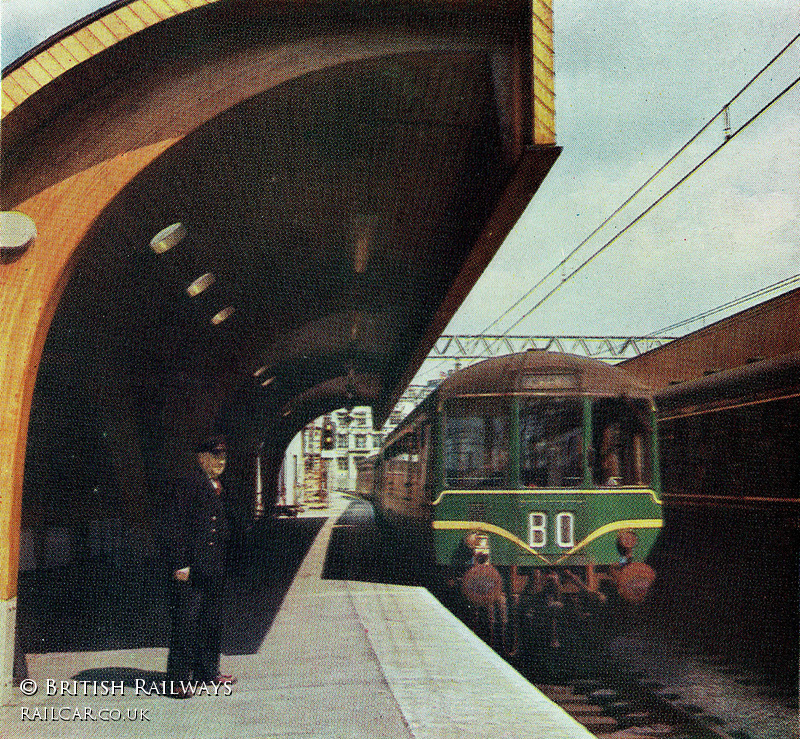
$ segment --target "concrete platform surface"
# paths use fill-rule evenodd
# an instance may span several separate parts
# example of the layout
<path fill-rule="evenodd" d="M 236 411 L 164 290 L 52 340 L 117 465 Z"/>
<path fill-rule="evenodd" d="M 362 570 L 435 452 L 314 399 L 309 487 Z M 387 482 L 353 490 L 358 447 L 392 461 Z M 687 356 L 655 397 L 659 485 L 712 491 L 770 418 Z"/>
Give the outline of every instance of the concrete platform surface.
<path fill-rule="evenodd" d="M 270 629 L 256 654 L 223 656 L 222 671 L 237 675 L 238 683 L 228 690 L 179 701 L 157 695 L 152 683 L 164 679 L 166 648 L 28 655 L 29 683 L 14 689 L 13 705 L 0 707 L 0 735 L 3 739 L 113 737 L 211 739 L 277 739 L 307 737 L 318 739 L 458 739 L 468 735 L 490 739 L 589 739 L 593 735 L 549 700 L 450 613 L 424 588 L 320 578 L 327 546 L 335 520 L 333 515 L 321 530 L 299 570 Z"/>

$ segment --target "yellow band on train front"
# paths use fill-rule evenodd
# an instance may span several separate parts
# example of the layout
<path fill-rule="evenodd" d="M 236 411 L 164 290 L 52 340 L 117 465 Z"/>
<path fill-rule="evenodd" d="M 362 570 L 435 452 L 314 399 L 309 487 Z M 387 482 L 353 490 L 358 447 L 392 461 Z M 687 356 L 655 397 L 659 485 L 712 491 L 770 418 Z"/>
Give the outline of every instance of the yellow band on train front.
<path fill-rule="evenodd" d="M 569 495 L 647 495 L 658 505 L 664 505 L 653 489 L 641 487 L 616 486 L 595 489 L 549 488 L 533 488 L 490 490 L 485 489 L 463 490 L 443 490 L 436 499 L 431 502 L 432 507 L 439 505 L 445 496 L 454 495 L 478 495 L 482 496 L 501 495 L 529 495 L 547 496 L 568 494 Z"/>
<path fill-rule="evenodd" d="M 620 530 L 661 528 L 663 524 L 662 519 L 634 519 L 611 522 L 597 529 L 555 560 L 550 560 L 509 531 L 493 524 L 480 521 L 432 521 L 432 527 L 436 530 L 452 530 L 477 531 L 496 534 L 510 541 L 528 553 L 537 557 L 550 566 L 559 564 L 593 541 L 607 534 Z"/>

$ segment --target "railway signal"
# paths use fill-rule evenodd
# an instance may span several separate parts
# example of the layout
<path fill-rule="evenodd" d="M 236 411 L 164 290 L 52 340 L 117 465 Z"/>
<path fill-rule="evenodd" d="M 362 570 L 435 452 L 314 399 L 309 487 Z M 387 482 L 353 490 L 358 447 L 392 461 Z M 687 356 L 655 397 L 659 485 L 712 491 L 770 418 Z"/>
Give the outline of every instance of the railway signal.
<path fill-rule="evenodd" d="M 330 421 L 326 421 L 323 426 L 322 431 L 322 439 L 321 444 L 322 450 L 329 451 L 335 448 L 335 435 L 334 437 L 335 429 L 333 423 Z"/>

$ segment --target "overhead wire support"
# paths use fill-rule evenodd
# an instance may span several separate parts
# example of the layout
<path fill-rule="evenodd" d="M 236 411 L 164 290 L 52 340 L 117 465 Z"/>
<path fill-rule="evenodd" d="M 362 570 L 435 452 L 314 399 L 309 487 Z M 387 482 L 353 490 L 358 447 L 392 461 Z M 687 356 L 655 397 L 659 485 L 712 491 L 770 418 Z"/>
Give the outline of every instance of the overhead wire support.
<path fill-rule="evenodd" d="M 608 361 L 617 361 L 635 356 L 673 341 L 675 337 L 663 335 L 631 336 L 539 335 L 535 336 L 483 335 L 452 335 L 446 334 L 439 337 L 426 359 L 430 360 L 471 361 L 531 350 L 546 350 L 604 359 Z"/>
<path fill-rule="evenodd" d="M 760 70 L 706 123 L 599 225 L 561 260 L 558 264 L 539 280 L 520 298 L 487 326 L 481 333 L 485 334 L 525 300 L 557 271 L 562 268 L 561 282 L 532 308 L 503 332 L 508 333 L 557 291 L 579 271 L 615 241 L 704 164 L 723 146 L 799 82 L 799 77 L 732 134 L 730 124 L 730 106 L 771 66 L 800 38 L 799 32 Z M 625 208 L 674 161 L 700 137 L 721 115 L 724 116 L 724 142 L 634 220 L 575 270 L 568 274 L 563 274 L 563 266 L 600 231 Z"/>

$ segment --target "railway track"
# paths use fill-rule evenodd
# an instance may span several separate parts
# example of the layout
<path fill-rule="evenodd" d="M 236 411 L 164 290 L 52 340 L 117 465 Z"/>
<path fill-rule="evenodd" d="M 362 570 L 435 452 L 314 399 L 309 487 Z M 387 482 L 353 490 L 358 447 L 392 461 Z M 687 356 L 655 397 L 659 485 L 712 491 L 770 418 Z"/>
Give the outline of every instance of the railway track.
<path fill-rule="evenodd" d="M 660 692 L 658 686 L 639 682 L 634 676 L 615 673 L 590 679 L 582 679 L 564 683 L 536 683 L 539 689 L 600 739 L 642 739 L 646 737 L 662 737 L 666 739 L 750 739 L 739 731 L 728 732 L 715 717 L 703 714 L 698 707 L 679 703 L 676 695 Z"/>

